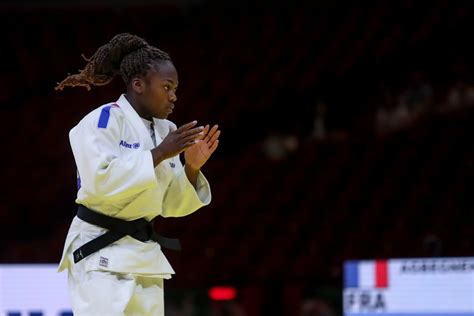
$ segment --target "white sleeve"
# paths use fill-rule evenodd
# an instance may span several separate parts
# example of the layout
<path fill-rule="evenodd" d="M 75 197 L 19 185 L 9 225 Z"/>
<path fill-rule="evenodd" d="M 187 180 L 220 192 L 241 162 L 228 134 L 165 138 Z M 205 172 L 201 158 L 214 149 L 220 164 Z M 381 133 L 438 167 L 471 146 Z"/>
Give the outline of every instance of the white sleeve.
<path fill-rule="evenodd" d="M 93 116 L 83 120 L 79 125 L 72 129 L 69 135 L 72 148 L 81 182 L 81 188 L 86 194 L 98 197 L 105 202 L 112 202 L 126 199 L 132 197 L 138 193 L 158 185 L 156 180 L 151 152 L 140 150 L 132 151 L 126 155 L 121 154 L 119 145 L 121 137 L 119 119 L 115 109 L 110 109 L 110 116 L 105 128 L 99 128 L 97 124 L 98 119 Z"/>
<path fill-rule="evenodd" d="M 174 178 L 171 182 L 164 197 L 163 206 L 163 210 L 162 217 L 180 217 L 188 215 L 194 212 L 203 206 L 208 205 L 211 201 L 211 195 L 210 186 L 207 180 L 200 171 L 197 179 L 196 190 L 187 177 L 183 166 L 181 166 Z"/>

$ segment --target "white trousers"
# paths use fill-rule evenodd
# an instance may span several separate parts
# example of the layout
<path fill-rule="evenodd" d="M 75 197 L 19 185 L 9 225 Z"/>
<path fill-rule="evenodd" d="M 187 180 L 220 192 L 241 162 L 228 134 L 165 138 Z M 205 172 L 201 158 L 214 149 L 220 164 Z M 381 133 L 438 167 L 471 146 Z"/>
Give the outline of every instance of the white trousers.
<path fill-rule="evenodd" d="M 75 316 L 152 316 L 164 316 L 164 304 L 163 279 L 138 276 L 129 274 L 121 274 L 98 271 L 85 271 L 82 264 L 77 264 L 72 263 L 68 270 L 68 280 L 73 312 Z"/>

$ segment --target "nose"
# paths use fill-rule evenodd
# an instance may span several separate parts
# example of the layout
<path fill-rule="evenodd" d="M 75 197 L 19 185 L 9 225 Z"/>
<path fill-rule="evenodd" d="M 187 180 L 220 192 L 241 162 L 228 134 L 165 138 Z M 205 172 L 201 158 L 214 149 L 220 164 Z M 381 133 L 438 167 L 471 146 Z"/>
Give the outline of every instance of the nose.
<path fill-rule="evenodd" d="M 177 97 L 175 92 L 171 91 L 169 95 L 169 101 L 174 103 L 175 102 L 177 101 Z"/>

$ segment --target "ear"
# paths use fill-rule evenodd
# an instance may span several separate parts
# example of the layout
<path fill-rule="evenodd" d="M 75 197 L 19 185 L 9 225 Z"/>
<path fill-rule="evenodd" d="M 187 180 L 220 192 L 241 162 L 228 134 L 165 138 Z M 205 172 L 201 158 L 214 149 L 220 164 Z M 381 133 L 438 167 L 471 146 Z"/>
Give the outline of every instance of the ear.
<path fill-rule="evenodd" d="M 138 94 L 144 93 L 143 92 L 145 87 L 145 83 L 143 79 L 139 78 L 136 77 L 131 80 L 131 85 L 133 90 Z"/>

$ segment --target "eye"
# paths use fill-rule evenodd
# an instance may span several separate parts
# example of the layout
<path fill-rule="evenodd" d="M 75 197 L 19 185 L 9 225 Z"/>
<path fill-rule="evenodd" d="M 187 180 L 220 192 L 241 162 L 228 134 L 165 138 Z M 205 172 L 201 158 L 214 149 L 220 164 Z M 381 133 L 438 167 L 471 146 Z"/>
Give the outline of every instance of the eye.
<path fill-rule="evenodd" d="M 164 88 L 165 91 L 168 91 L 172 88 L 168 85 L 165 85 Z"/>

